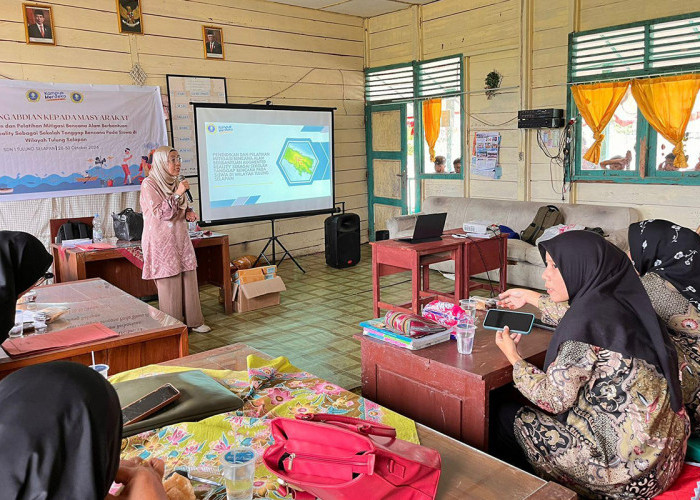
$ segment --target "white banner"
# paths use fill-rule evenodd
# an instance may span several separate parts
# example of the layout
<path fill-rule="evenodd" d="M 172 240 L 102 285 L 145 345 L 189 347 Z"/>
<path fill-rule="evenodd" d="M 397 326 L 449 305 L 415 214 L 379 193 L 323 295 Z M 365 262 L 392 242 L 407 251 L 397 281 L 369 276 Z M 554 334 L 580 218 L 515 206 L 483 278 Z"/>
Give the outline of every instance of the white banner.
<path fill-rule="evenodd" d="M 159 87 L 150 87 L 58 84 L 7 80 L 0 80 L 0 201 L 58 197 L 85 194 L 99 194 L 138 190 L 148 170 L 148 164 L 153 150 L 168 143 Z"/>

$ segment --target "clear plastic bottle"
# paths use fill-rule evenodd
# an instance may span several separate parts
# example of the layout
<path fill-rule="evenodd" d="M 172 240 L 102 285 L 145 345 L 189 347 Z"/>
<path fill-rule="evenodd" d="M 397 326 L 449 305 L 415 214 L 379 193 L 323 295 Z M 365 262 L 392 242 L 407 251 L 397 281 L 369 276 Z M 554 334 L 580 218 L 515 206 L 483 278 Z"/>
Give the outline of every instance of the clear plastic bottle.
<path fill-rule="evenodd" d="M 92 223 L 93 229 L 93 242 L 101 242 L 103 239 L 103 234 L 101 220 L 99 213 L 94 216 Z"/>

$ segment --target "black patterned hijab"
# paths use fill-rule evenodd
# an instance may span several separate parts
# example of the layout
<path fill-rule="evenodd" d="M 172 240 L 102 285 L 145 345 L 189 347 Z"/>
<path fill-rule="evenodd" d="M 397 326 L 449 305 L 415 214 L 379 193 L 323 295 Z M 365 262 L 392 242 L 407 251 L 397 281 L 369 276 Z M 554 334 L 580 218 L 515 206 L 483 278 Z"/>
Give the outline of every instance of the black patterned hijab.
<path fill-rule="evenodd" d="M 14 324 L 15 309 L 18 296 L 27 290 L 43 276 L 49 268 L 53 259 L 39 240 L 32 235 L 24 232 L 10 231 L 0 231 L 0 343 L 6 339 L 9 331 Z"/>
<path fill-rule="evenodd" d="M 0 441 L 4 450 L 0 455 L 0 498 L 16 500 L 104 499 L 116 475 L 119 464 L 122 426 L 121 410 L 116 392 L 109 382 L 94 370 L 78 363 L 64 361 L 45 363 L 26 367 L 12 373 L 0 382 Z"/>
<path fill-rule="evenodd" d="M 570 231 L 543 242 L 539 246 L 543 261 L 547 252 L 561 272 L 569 295 L 570 307 L 560 322 L 550 342 L 545 361 L 545 369 L 552 363 L 558 354 L 559 346 L 568 340 L 581 342 L 618 353 L 626 357 L 643 359 L 657 368 L 667 380 L 673 411 L 679 411 L 682 406 L 676 351 L 671 343 L 665 326 L 656 315 L 649 298 L 628 258 L 624 252 L 597 234 L 587 231 Z"/>
<path fill-rule="evenodd" d="M 687 299 L 700 310 L 700 235 L 689 229 L 666 220 L 652 219 L 629 225 L 628 234 L 631 258 L 634 266 L 641 277 L 649 272 L 657 273 L 661 278 L 670 283 Z"/>

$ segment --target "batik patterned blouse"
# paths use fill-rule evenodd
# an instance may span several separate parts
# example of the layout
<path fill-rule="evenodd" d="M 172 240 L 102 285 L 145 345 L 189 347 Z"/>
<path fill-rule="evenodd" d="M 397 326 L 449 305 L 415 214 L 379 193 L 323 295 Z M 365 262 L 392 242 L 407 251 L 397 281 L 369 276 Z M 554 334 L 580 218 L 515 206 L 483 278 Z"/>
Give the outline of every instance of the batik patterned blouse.
<path fill-rule="evenodd" d="M 667 326 L 671 338 L 679 355 L 678 361 L 683 398 L 693 425 L 694 434 L 700 434 L 700 316 L 697 308 L 672 285 L 655 273 L 649 272 L 640 278 L 649 296 L 655 311 Z"/>
<path fill-rule="evenodd" d="M 618 353 L 576 341 L 567 341 L 560 346 L 558 356 L 545 373 L 526 361 L 520 360 L 514 365 L 513 380 L 519 391 L 540 409 L 522 407 L 515 420 L 515 433 L 530 462 L 539 474 L 569 487 L 585 497 L 600 498 L 650 498 L 664 491 L 677 478 L 683 464 L 690 425 L 684 410 L 677 414 L 671 410 L 668 386 L 664 376 L 652 365 L 640 359 L 624 357 Z"/>

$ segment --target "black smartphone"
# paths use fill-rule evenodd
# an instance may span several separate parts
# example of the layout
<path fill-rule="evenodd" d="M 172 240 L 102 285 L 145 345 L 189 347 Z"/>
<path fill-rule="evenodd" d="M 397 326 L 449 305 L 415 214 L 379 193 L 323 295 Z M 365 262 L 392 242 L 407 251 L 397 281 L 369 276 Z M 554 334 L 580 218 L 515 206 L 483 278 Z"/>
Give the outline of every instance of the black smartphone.
<path fill-rule="evenodd" d="M 484 328 L 496 330 L 501 330 L 507 325 L 512 333 L 528 334 L 532 327 L 535 318 L 534 314 L 497 309 L 489 309 L 483 323 Z"/>
<path fill-rule="evenodd" d="M 534 327 L 539 328 L 546 329 L 544 330 L 554 331 L 556 330 L 556 326 L 545 323 L 539 319 L 535 319 L 533 325 Z"/>
<path fill-rule="evenodd" d="M 122 408 L 123 426 L 137 422 L 156 412 L 179 398 L 181 394 L 172 384 L 167 383 L 161 386 L 137 400 Z"/>

